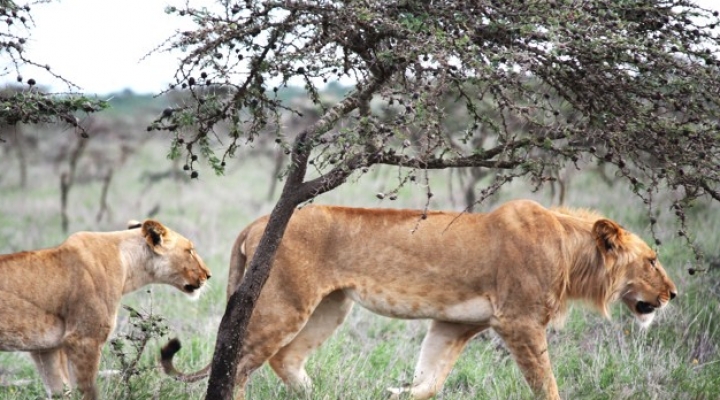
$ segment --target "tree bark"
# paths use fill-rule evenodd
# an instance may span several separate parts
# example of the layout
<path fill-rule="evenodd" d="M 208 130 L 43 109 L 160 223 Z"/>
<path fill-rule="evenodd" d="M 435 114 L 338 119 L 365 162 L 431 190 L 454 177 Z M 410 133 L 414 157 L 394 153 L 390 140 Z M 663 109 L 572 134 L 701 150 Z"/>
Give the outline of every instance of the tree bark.
<path fill-rule="evenodd" d="M 288 223 L 297 205 L 308 199 L 298 195 L 305 176 L 310 149 L 306 144 L 307 131 L 300 134 L 295 140 L 293 156 L 293 167 L 285 182 L 281 195 L 272 212 L 256 252 L 247 269 L 241 285 L 230 297 L 218 331 L 206 396 L 206 400 L 230 400 L 233 396 L 238 363 L 242 355 L 242 347 L 251 316 L 260 293 L 269 275 L 276 252 Z"/>
<path fill-rule="evenodd" d="M 87 140 L 83 138 L 79 138 L 76 146 L 69 156 L 69 168 L 68 172 L 62 173 L 60 178 L 61 200 L 61 226 L 64 233 L 68 233 L 69 227 L 69 219 L 67 211 L 68 196 L 69 192 L 73 185 L 75 177 L 77 164 L 85 149 L 87 144 Z"/>
<path fill-rule="evenodd" d="M 20 179 L 19 184 L 21 189 L 25 189 L 27 186 L 27 161 L 25 151 L 26 142 L 23 132 L 18 132 L 15 137 L 16 141 L 16 148 L 19 166 L 19 177 Z"/>
<path fill-rule="evenodd" d="M 219 327 L 206 395 L 206 399 L 211 400 L 220 399 L 227 400 L 232 399 L 235 386 L 235 378 L 239 359 L 242 355 L 241 349 L 250 319 L 261 291 L 270 273 L 271 265 L 285 230 L 297 204 L 285 194 L 298 186 L 287 183 L 284 188 L 283 194 L 271 214 L 268 224 L 258 247 L 263 251 L 257 251 L 251 262 L 240 287 L 230 297 L 224 314 Z"/>

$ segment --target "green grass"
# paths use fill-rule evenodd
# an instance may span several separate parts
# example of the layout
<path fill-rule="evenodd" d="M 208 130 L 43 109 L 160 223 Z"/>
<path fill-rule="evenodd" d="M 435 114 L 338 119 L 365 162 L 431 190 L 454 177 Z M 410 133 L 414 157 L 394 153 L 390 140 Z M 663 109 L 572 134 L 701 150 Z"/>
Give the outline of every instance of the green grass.
<path fill-rule="evenodd" d="M 149 186 L 142 174 L 167 170 L 173 164 L 165 158 L 168 142 L 149 141 L 116 170 L 109 196 L 110 218 L 95 222 L 101 185 L 97 180 L 74 187 L 70 195 L 70 231 L 122 229 L 128 219 L 142 219 L 157 203 L 161 206 L 156 218 L 192 239 L 214 275 L 203 297 L 193 302 L 171 287 L 155 286 L 127 296 L 123 303 L 164 317 L 170 329 L 168 336 L 151 341 L 140 363 L 144 372 L 123 386 L 119 374 L 98 379 L 103 399 L 197 399 L 203 397 L 206 381 L 186 385 L 164 377 L 156 366 L 159 348 L 170 337 L 180 337 L 184 347 L 175 360 L 181 370 L 196 370 L 211 360 L 217 327 L 225 307 L 225 289 L 230 249 L 238 232 L 249 222 L 272 209 L 274 202 L 267 200 L 271 161 L 240 158 L 230 163 L 225 177 L 215 177 L 208 167 L 201 169 L 201 180 L 164 180 Z M 615 306 L 610 322 L 583 308 L 573 306 L 563 329 L 549 329 L 550 353 L 563 399 L 712 399 L 720 392 L 720 274 L 716 271 L 690 276 L 685 271 L 693 260 L 692 252 L 673 234 L 677 230 L 671 217 L 664 214 L 660 217 L 661 259 L 682 295 L 645 331 L 639 329 L 622 305 Z M 344 325 L 308 361 L 307 369 L 316 384 L 312 396 L 289 393 L 266 365 L 253 375 L 248 386 L 248 399 L 377 399 L 387 397 L 386 388 L 410 382 L 427 321 L 402 321 L 379 317 L 356 306 Z M 0 254 L 55 245 L 66 237 L 60 229 L 58 178 L 64 167 L 35 154 L 28 188 L 19 189 L 14 174 L 15 158 L 0 157 L 0 166 L 5 172 L 0 182 Z M 495 333 L 487 332 L 470 342 L 437 398 L 442 399 L 528 399 L 532 397 L 516 365 Z M 648 217 L 641 205 L 622 184 L 609 187 L 591 174 L 576 174 L 570 184 L 567 205 L 596 208 L 650 241 Z M 394 188 L 395 169 L 373 168 L 368 174 L 318 198 L 316 202 L 360 206 L 423 207 L 426 199 L 424 187 L 412 186 L 402 189 L 396 201 L 378 200 L 374 194 Z M 29 357 L 20 353 L 0 353 L 0 382 L 28 381 L 22 385 L 0 386 L 0 399 L 37 399 L 45 393 Z M 702 205 L 690 215 L 697 242 L 708 255 L 720 255 L 720 214 L 716 204 Z M 457 184 L 449 185 L 447 172 L 432 172 L 429 178 L 434 195 L 430 208 L 464 208 Z M 526 183 L 518 180 L 500 194 L 498 202 L 527 196 L 550 206 L 549 190 L 531 194 Z M 106 345 L 101 370 L 118 369 L 119 362 Z M 115 336 L 129 328 L 127 311 L 120 310 Z M 90 169 L 82 160 L 79 168 Z"/>

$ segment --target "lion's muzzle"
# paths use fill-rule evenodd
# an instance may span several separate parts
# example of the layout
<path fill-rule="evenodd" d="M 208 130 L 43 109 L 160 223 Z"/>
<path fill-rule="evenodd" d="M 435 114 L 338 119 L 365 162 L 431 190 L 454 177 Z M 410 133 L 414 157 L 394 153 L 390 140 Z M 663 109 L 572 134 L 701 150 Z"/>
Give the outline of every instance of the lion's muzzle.
<path fill-rule="evenodd" d="M 652 313 L 656 310 L 665 306 L 669 301 L 674 299 L 678 294 L 674 291 L 668 291 L 667 295 L 659 297 L 656 304 L 651 303 L 643 301 L 637 301 L 635 308 L 638 314 L 648 314 Z"/>
<path fill-rule="evenodd" d="M 653 306 L 652 304 L 642 301 L 638 301 L 636 304 L 636 311 L 640 314 L 649 314 L 655 311 L 657 307 Z"/>
<path fill-rule="evenodd" d="M 202 264 L 199 264 L 200 270 L 189 274 L 185 276 L 185 280 L 186 284 L 181 288 L 188 294 L 193 294 L 204 286 L 206 282 L 210 279 L 211 275 L 209 269 Z"/>
<path fill-rule="evenodd" d="M 192 294 L 193 293 L 197 290 L 201 288 L 202 284 L 203 283 L 201 283 L 196 285 L 190 284 L 188 284 L 184 285 L 183 289 L 188 293 Z"/>

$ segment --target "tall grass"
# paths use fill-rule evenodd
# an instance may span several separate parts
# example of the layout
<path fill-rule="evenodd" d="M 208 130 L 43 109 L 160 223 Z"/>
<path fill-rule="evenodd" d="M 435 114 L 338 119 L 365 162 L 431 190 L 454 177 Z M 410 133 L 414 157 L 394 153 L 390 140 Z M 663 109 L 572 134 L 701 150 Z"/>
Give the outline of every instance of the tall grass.
<path fill-rule="evenodd" d="M 681 294 L 648 330 L 640 330 L 622 306 L 615 307 L 610 322 L 578 306 L 572 309 L 563 329 L 550 329 L 550 353 L 563 399 L 713 399 L 720 393 L 719 318 L 720 276 L 716 270 L 690 276 L 685 271 L 694 258 L 692 252 L 677 238 L 671 217 L 661 217 L 661 259 Z M 163 317 L 169 328 L 168 337 L 179 337 L 184 345 L 176 360 L 182 370 L 202 368 L 211 359 L 217 327 L 225 306 L 225 288 L 230 248 L 238 232 L 251 220 L 272 210 L 273 200 L 267 198 L 271 166 L 270 160 L 238 158 L 223 177 L 212 176 L 209 168 L 201 171 L 200 180 L 164 180 L 149 185 L 145 174 L 170 168 L 164 141 L 149 141 L 115 173 L 109 195 L 110 218 L 95 222 L 101 183 L 95 182 L 75 186 L 70 194 L 70 231 L 123 229 L 126 220 L 144 218 L 150 209 L 160 207 L 156 218 L 192 239 L 215 275 L 203 297 L 193 302 L 170 287 L 153 286 L 127 296 L 122 303 Z M 394 320 L 377 316 L 356 306 L 347 321 L 310 359 L 307 369 L 316 384 L 311 399 L 375 399 L 387 397 L 386 388 L 410 382 L 427 322 Z M 3 172 L 0 182 L 0 254 L 57 245 L 64 239 L 59 220 L 59 167 L 37 156 L 30 170 L 30 185 L 20 190 L 14 177 L 15 159 L 3 156 L 0 161 Z M 438 399 L 526 399 L 532 397 L 518 369 L 500 340 L 491 331 L 473 339 L 459 360 Z M 141 360 L 142 373 L 129 379 L 130 385 L 121 385 L 121 374 L 100 377 L 99 381 L 103 399 L 198 399 L 204 394 L 205 383 L 183 384 L 163 376 L 157 366 L 157 353 L 167 337 L 151 341 Z M 590 173 L 574 175 L 566 203 L 570 206 L 596 208 L 650 241 L 648 218 L 642 205 L 620 184 L 610 187 Z M 319 198 L 315 202 L 358 206 L 423 207 L 426 201 L 425 188 L 416 185 L 402 190 L 397 201 L 377 200 L 375 194 L 393 187 L 394 171 L 381 167 Z M 0 353 L 0 399 L 33 399 L 44 396 L 43 386 L 28 356 L 20 353 Z M 691 216 L 697 243 L 711 256 L 720 255 L 720 216 L 716 205 L 702 206 Z M 252 376 L 247 392 L 250 399 L 307 398 L 287 391 L 266 365 Z M 431 172 L 432 209 L 463 209 L 462 196 L 453 189 L 446 172 Z M 513 198 L 533 198 L 548 206 L 552 201 L 548 191 L 531 192 L 527 183 L 518 181 L 499 194 L 498 202 Z M 122 365 L 108 344 L 104 349 L 101 370 L 116 370 Z M 121 309 L 114 338 L 131 328 L 128 312 Z"/>

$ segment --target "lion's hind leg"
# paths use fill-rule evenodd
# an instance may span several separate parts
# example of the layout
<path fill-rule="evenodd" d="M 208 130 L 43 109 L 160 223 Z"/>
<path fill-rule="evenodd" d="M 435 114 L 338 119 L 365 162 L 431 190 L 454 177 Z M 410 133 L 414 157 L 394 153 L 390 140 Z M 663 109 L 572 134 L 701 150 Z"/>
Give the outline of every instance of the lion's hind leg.
<path fill-rule="evenodd" d="M 451 370 L 468 341 L 476 335 L 489 327 L 488 325 L 473 325 L 436 321 L 432 321 L 425 337 L 422 343 L 420 355 L 416 367 L 412 385 L 408 387 L 387 389 L 393 394 L 392 398 L 399 398 L 404 393 L 409 393 L 413 399 L 428 399 L 434 396 L 442 387 Z"/>
<path fill-rule="evenodd" d="M 305 364 L 309 355 L 319 347 L 342 323 L 351 310 L 354 303 L 345 294 L 342 290 L 338 290 L 325 297 L 317 306 L 303 328 L 290 343 L 279 350 L 269 361 L 270 365 L 278 376 L 293 390 L 309 392 L 312 388 L 312 382 L 305 369 Z"/>
<path fill-rule="evenodd" d="M 297 386 L 304 388 L 311 383 L 304 369 L 305 360 L 311 351 L 322 343 L 342 321 L 353 303 L 341 292 L 334 292 L 324 298 L 308 296 L 299 296 L 296 291 L 289 290 L 280 282 L 270 280 L 263 289 L 264 293 L 274 293 L 279 295 L 268 297 L 261 296 L 255 308 L 246 336 L 238 364 L 235 382 L 236 389 L 235 400 L 244 399 L 246 384 L 250 375 L 264 363 L 268 361 L 279 377 L 292 388 Z"/>
<path fill-rule="evenodd" d="M 66 365 L 61 369 L 65 357 L 60 347 L 65 330 L 65 321 L 56 315 L 46 310 L 22 296 L 7 290 L 3 290 L 0 300 L 0 348 L 4 351 L 29 351 L 49 395 L 62 394 L 63 388 L 63 383 L 68 383 Z M 66 376 L 63 381 L 63 372 Z"/>

